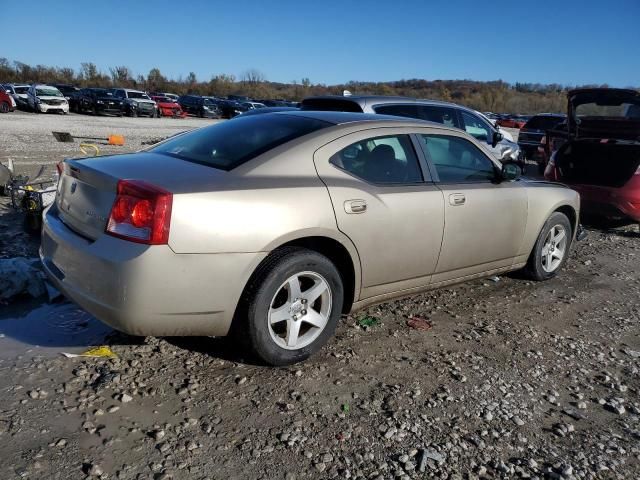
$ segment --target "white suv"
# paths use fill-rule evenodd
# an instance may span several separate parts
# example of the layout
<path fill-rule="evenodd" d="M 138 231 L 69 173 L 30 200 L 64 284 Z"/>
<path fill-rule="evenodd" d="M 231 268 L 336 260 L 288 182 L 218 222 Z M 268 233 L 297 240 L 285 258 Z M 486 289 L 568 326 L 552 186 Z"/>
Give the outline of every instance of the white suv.
<path fill-rule="evenodd" d="M 30 108 L 37 113 L 46 113 L 51 111 L 58 112 L 65 114 L 69 113 L 69 105 L 63 94 L 55 87 L 42 84 L 35 84 L 30 86 L 27 92 L 27 101 Z"/>

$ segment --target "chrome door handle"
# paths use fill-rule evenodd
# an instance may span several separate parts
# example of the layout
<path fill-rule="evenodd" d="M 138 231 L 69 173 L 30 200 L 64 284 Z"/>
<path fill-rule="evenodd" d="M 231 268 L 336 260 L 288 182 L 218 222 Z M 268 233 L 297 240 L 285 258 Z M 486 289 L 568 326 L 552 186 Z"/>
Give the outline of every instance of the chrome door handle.
<path fill-rule="evenodd" d="M 453 206 L 457 206 L 465 204 L 466 200 L 466 198 L 464 194 L 459 193 L 456 193 L 449 195 L 449 203 Z"/>
<path fill-rule="evenodd" d="M 345 212 L 348 214 L 355 214 L 364 213 L 367 208 L 367 204 L 365 200 L 361 200 L 351 200 L 345 201 L 344 206 Z"/>

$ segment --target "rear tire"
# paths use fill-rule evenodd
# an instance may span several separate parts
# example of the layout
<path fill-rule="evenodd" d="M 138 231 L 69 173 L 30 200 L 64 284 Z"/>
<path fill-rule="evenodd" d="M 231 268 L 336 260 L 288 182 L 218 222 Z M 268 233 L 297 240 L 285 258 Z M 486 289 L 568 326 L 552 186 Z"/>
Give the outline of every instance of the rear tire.
<path fill-rule="evenodd" d="M 573 237 L 573 230 L 570 222 L 566 215 L 560 212 L 554 212 L 545 223 L 541 230 L 531 253 L 524 271 L 525 275 L 529 278 L 536 281 L 542 281 L 550 279 L 556 276 L 568 259 Z"/>
<path fill-rule="evenodd" d="M 10 109 L 9 106 L 8 102 L 5 101 L 0 104 L 0 113 L 8 113 Z"/>
<path fill-rule="evenodd" d="M 342 279 L 335 265 L 326 257 L 316 252 L 298 247 L 287 247 L 272 253 L 261 265 L 252 278 L 239 305 L 247 306 L 237 312 L 236 321 L 240 320 L 240 328 L 236 327 L 236 334 L 244 337 L 253 353 L 267 364 L 278 366 L 293 364 L 304 360 L 320 349 L 333 334 L 341 314 L 344 296 Z"/>

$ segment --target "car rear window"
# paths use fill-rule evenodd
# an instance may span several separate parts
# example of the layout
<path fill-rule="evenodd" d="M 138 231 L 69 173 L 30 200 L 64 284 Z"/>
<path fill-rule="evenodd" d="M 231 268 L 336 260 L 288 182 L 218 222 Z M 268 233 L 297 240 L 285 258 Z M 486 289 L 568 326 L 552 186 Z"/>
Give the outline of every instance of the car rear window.
<path fill-rule="evenodd" d="M 301 110 L 316 111 L 331 111 L 354 112 L 363 112 L 363 111 L 359 104 L 353 101 L 340 99 L 332 99 L 312 98 L 303 100 L 301 107 Z"/>
<path fill-rule="evenodd" d="M 331 126 L 331 123 L 302 117 L 279 114 L 267 114 L 236 119 L 196 130 L 167 141 L 150 150 L 152 152 L 165 154 L 185 160 L 224 170 L 230 170 L 276 147 L 315 131 Z"/>
<path fill-rule="evenodd" d="M 551 116 L 545 116 L 539 115 L 533 117 L 526 123 L 525 128 L 530 129 L 545 130 L 554 128 L 565 119 L 561 117 Z"/>

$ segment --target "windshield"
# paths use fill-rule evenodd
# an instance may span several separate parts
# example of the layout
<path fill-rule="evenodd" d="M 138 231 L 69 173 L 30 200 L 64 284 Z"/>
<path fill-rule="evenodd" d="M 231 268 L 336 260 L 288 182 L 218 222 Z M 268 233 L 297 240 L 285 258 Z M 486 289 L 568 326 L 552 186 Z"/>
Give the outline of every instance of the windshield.
<path fill-rule="evenodd" d="M 13 87 L 16 94 L 23 94 L 27 93 L 29 88 L 28 86 L 23 86 L 25 87 Z"/>
<path fill-rule="evenodd" d="M 105 89 L 89 89 L 91 90 L 89 91 L 97 96 L 112 96 L 113 94 L 112 92 L 108 91 Z"/>
<path fill-rule="evenodd" d="M 181 159 L 225 170 L 230 170 L 278 146 L 307 134 L 323 128 L 330 127 L 330 123 L 318 120 L 279 114 L 267 114 L 236 119 L 193 131 L 167 141 L 150 150 L 151 152 L 167 154 Z"/>
<path fill-rule="evenodd" d="M 545 130 L 552 129 L 564 120 L 564 118 L 559 116 L 550 116 L 538 115 L 540 116 L 535 116 L 528 121 L 525 126 L 526 129 L 530 129 Z"/>
<path fill-rule="evenodd" d="M 636 118 L 640 118 L 640 102 L 638 103 L 622 103 L 618 105 L 599 105 L 595 103 L 587 103 L 581 104 L 576 107 L 575 112 L 577 117 L 603 117 Z"/>
<path fill-rule="evenodd" d="M 57 89 L 53 87 L 43 87 L 41 88 L 36 88 L 36 96 L 52 96 L 61 97 L 63 96 L 61 92 Z"/>
<path fill-rule="evenodd" d="M 171 98 L 165 97 L 160 97 L 157 96 L 153 97 L 153 101 L 154 100 L 161 103 L 175 103 L 175 100 Z"/>
<path fill-rule="evenodd" d="M 127 94 L 128 98 L 133 99 L 145 99 L 149 100 L 150 98 L 146 94 L 142 92 L 128 91 Z"/>

